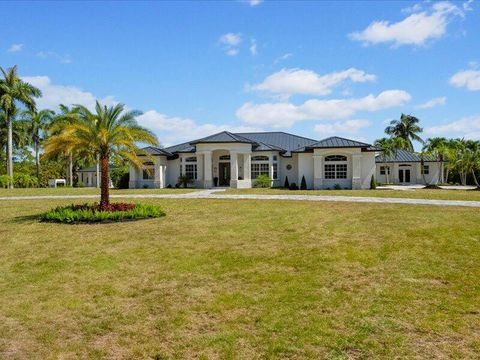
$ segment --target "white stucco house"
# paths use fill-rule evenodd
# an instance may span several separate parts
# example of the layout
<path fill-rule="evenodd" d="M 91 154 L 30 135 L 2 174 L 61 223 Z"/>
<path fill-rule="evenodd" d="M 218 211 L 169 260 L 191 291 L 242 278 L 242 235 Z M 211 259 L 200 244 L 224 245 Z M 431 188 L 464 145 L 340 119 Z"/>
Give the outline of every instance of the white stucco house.
<path fill-rule="evenodd" d="M 330 137 L 319 141 L 283 132 L 233 133 L 224 131 L 204 138 L 165 148 L 149 147 L 143 148 L 145 160 L 142 170 L 130 166 L 130 188 L 162 188 L 176 185 L 180 175 L 185 175 L 192 179 L 192 186 L 199 188 L 211 188 L 217 186 L 239 188 L 251 188 L 258 175 L 265 174 L 274 180 L 272 186 L 283 186 L 286 176 L 290 184 L 295 182 L 299 187 L 304 175 L 308 189 L 323 189 L 339 187 L 347 189 L 369 189 L 371 178 L 376 172 L 375 154 L 377 150 L 372 145 L 339 137 Z"/>
<path fill-rule="evenodd" d="M 78 182 L 81 186 L 88 187 L 98 187 L 100 184 L 97 185 L 97 169 L 96 165 L 91 167 L 83 168 L 76 171 Z M 110 179 L 110 183 L 109 187 L 113 189 L 113 184 L 111 180 Z M 98 170 L 100 179 L 101 177 L 101 170 L 99 169 Z M 114 167 L 110 165 L 110 172 Z"/>
<path fill-rule="evenodd" d="M 441 162 L 432 157 L 424 156 L 422 157 L 418 154 L 405 150 L 397 150 L 395 154 L 385 157 L 380 154 L 376 155 L 376 180 L 382 183 L 387 183 L 405 185 L 424 184 L 435 185 L 439 184 L 443 170 Z M 423 159 L 423 168 L 422 166 Z"/>

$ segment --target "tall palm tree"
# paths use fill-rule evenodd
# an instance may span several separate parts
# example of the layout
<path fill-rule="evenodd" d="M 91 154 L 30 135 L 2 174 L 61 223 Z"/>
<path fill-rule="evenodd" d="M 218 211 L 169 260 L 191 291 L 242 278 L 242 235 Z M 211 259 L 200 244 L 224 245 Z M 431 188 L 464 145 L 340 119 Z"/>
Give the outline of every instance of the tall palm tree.
<path fill-rule="evenodd" d="M 29 138 L 27 130 L 27 123 L 22 120 L 16 120 L 16 111 L 12 117 L 12 137 L 13 147 L 22 149 L 26 148 L 29 142 Z M 0 150 L 5 151 L 5 155 L 7 154 L 8 130 L 5 111 L 0 110 Z M 6 155 L 5 160 L 6 167 L 8 167 L 8 159 Z"/>
<path fill-rule="evenodd" d="M 101 167 L 101 196 L 100 205 L 103 209 L 109 205 L 109 161 L 112 156 L 117 156 L 130 161 L 133 165 L 138 167 L 142 166 L 142 161 L 137 155 L 140 150 L 137 146 L 136 142 L 154 145 L 158 145 L 158 140 L 152 132 L 138 125 L 135 117 L 142 113 L 135 111 L 125 111 L 124 104 L 118 104 L 110 107 L 102 106 L 97 100 L 94 113 L 83 106 L 77 105 L 78 117 L 77 121 L 65 127 L 63 132 L 48 139 L 45 144 L 45 152 L 49 156 L 77 150 L 89 152 L 91 155 L 99 158 Z"/>
<path fill-rule="evenodd" d="M 439 174 L 439 180 L 440 184 L 447 182 L 444 176 L 444 163 L 447 156 L 448 148 L 448 142 L 446 138 L 442 137 L 435 137 L 433 138 L 428 138 L 424 144 L 422 151 L 425 155 L 429 155 L 439 159 L 441 168 Z"/>
<path fill-rule="evenodd" d="M 33 111 L 29 110 L 22 113 L 22 119 L 28 123 L 28 131 L 31 137 L 31 141 L 33 145 L 35 153 L 36 171 L 36 175 L 38 180 L 40 177 L 40 147 L 41 143 L 44 139 L 45 134 L 48 127 L 50 125 L 54 115 L 54 111 L 47 109 L 39 111 Z"/>
<path fill-rule="evenodd" d="M 424 130 L 419 126 L 419 119 L 411 115 L 406 115 L 402 113 L 399 120 L 392 120 L 385 130 L 385 133 L 393 137 L 405 139 L 406 150 L 412 151 L 414 150 L 412 141 L 417 141 L 423 144 L 423 141 L 418 134 Z"/>
<path fill-rule="evenodd" d="M 381 159 L 385 162 L 387 158 L 395 157 L 398 150 L 405 147 L 405 143 L 404 139 L 400 138 L 382 138 L 378 139 L 374 142 L 374 146 L 381 150 Z M 386 171 L 386 178 L 388 184 L 389 182 L 389 174 L 391 169 L 389 165 L 383 165 L 387 168 Z"/>
<path fill-rule="evenodd" d="M 0 80 L 0 108 L 4 111 L 7 124 L 7 175 L 13 178 L 13 115 L 15 112 L 17 107 L 17 103 L 22 103 L 28 110 L 35 111 L 35 104 L 34 97 L 38 97 L 41 96 L 41 91 L 37 88 L 21 80 L 17 72 L 17 67 L 15 66 L 6 70 L 0 67 L 0 70 L 3 76 Z M 13 188 L 13 182 L 11 182 L 10 188 Z"/>

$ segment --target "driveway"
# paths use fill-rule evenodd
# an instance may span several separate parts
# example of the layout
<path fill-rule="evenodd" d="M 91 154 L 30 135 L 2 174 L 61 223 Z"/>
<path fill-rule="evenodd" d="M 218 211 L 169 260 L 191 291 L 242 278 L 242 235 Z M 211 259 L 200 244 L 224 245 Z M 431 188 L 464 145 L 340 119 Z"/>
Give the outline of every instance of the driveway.
<path fill-rule="evenodd" d="M 480 201 L 444 200 L 422 199 L 399 198 L 377 197 L 330 196 L 312 195 L 272 195 L 250 194 L 221 194 L 226 190 L 222 189 L 217 189 L 213 190 L 203 190 L 182 194 L 116 194 L 109 196 L 112 198 L 141 198 L 164 199 L 227 199 L 250 200 L 288 200 L 286 201 L 337 202 L 371 203 L 390 204 L 430 205 L 439 206 L 445 206 L 480 207 Z M 60 199 L 98 199 L 100 195 L 42 195 L 38 196 L 22 196 L 0 197 L 0 201 L 25 200 Z"/>

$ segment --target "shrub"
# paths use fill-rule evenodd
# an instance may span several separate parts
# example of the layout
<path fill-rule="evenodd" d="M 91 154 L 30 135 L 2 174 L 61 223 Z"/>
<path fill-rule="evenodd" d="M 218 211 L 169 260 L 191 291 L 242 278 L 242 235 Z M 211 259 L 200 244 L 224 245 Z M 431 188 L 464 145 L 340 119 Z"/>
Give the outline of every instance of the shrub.
<path fill-rule="evenodd" d="M 370 183 L 370 188 L 371 190 L 375 190 L 376 188 L 376 183 L 374 175 L 372 175 Z"/>
<path fill-rule="evenodd" d="M 289 190 L 299 190 L 298 185 L 297 187 L 296 183 L 291 183 L 289 187 Z"/>
<path fill-rule="evenodd" d="M 301 184 L 300 189 L 303 190 L 307 190 L 306 180 L 304 176 L 302 176 Z"/>
<path fill-rule="evenodd" d="M 271 187 L 271 178 L 267 175 L 264 174 L 257 177 L 255 182 L 254 187 L 259 188 L 267 188 Z"/>
<path fill-rule="evenodd" d="M 178 178 L 178 180 L 179 184 L 183 186 L 186 189 L 188 186 L 188 184 L 192 184 L 193 182 L 192 178 L 191 180 L 187 175 L 183 175 Z"/>
<path fill-rule="evenodd" d="M 339 184 L 335 184 L 333 187 L 334 190 L 341 190 L 342 189 L 340 185 Z"/>
<path fill-rule="evenodd" d="M 37 187 L 38 185 L 38 179 L 35 177 L 25 173 L 15 173 L 13 177 L 13 179 L 14 187 L 21 188 L 26 188 Z"/>
<path fill-rule="evenodd" d="M 138 219 L 155 218 L 166 215 L 158 206 L 149 204 L 112 203 L 105 209 L 100 208 L 100 204 L 92 204 L 72 205 L 64 207 L 58 207 L 47 212 L 40 216 L 40 220 L 45 222 L 74 223 L 88 223 L 115 222 Z"/>
<path fill-rule="evenodd" d="M 0 188 L 8 188 L 8 187 L 12 182 L 12 180 L 10 176 L 6 175 L 0 175 Z"/>
<path fill-rule="evenodd" d="M 289 183 L 288 176 L 286 176 L 285 179 L 284 188 L 289 189 L 290 185 Z"/>
<path fill-rule="evenodd" d="M 129 185 L 129 168 L 126 166 L 121 167 L 115 168 L 111 170 L 110 175 L 112 182 L 115 188 L 120 189 L 128 189 Z"/>

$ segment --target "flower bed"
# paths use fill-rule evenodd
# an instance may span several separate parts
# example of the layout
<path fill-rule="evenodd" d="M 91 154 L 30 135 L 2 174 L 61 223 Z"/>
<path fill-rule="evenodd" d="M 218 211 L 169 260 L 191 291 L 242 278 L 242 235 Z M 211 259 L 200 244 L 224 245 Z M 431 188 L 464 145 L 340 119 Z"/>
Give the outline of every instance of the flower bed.
<path fill-rule="evenodd" d="M 93 204 L 73 204 L 68 206 L 55 208 L 41 215 L 39 220 L 46 222 L 73 223 L 90 223 L 113 222 L 127 221 L 140 219 L 155 218 L 166 215 L 158 206 L 149 204 L 111 203 L 106 207 L 101 208 L 99 204 Z"/>

